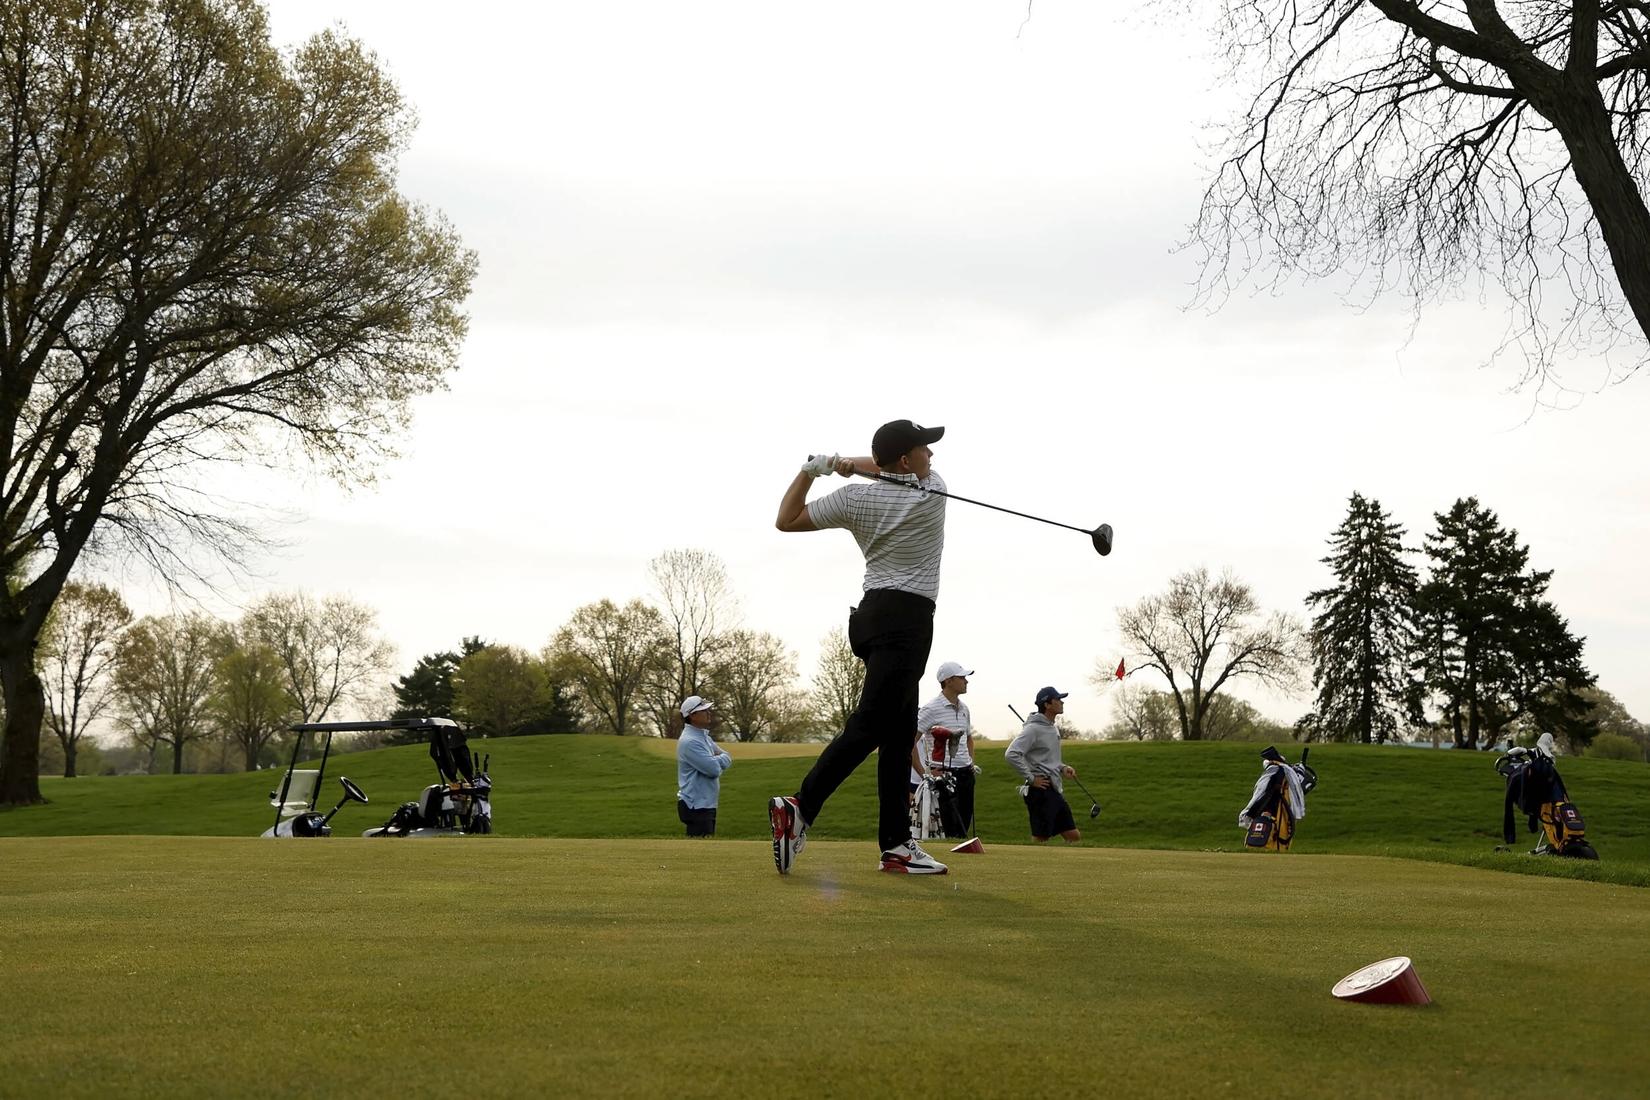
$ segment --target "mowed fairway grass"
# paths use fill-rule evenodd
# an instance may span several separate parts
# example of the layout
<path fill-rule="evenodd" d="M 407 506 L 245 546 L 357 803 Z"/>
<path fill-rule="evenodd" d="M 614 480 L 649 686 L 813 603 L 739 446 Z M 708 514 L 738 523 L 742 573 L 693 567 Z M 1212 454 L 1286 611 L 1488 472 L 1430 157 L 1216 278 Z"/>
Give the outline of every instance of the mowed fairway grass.
<path fill-rule="evenodd" d="M 1642 1013 L 1650 998 L 1650 890 L 1388 858 L 991 846 L 985 855 L 955 857 L 949 877 L 881 876 L 866 842 L 812 842 L 788 879 L 774 875 L 765 844 L 749 841 L 517 839 L 276 843 L 249 838 L 68 837 L 0 839 L 0 980 L 10 1009 L 0 1048 L 0 1096 L 954 1096 L 1193 1095 L 1584 1097 L 1644 1095 L 1650 1072 Z M 1411 955 L 1437 1003 L 1425 1008 L 1364 1007 L 1333 1000 L 1330 985 L 1357 966 L 1398 953 Z"/>
<path fill-rule="evenodd" d="M 1502 787 L 1487 754 L 1328 745 L 1311 754 L 1323 778 L 1289 855 L 1243 852 L 1235 818 L 1257 773 L 1257 745 L 1068 745 L 1067 755 L 1105 806 L 1097 823 L 1074 784 L 1068 792 L 1087 839 L 1077 848 L 1032 846 L 1000 744 L 982 747 L 978 826 L 986 854 L 949 856 L 951 876 L 907 879 L 876 872 L 874 767 L 863 767 L 829 803 L 791 877 L 775 875 L 766 839 L 766 796 L 794 790 L 818 746 L 734 745 L 716 840 L 685 841 L 674 816 L 674 744 L 631 738 L 564 736 L 477 742 L 492 758 L 497 836 L 427 841 L 360 839 L 433 776 L 422 746 L 335 755 L 327 773 L 351 775 L 374 799 L 340 811 L 330 841 L 259 841 L 279 773 L 46 780 L 47 805 L 0 811 L 0 985 L 15 1010 L 0 1041 L 0 1096 L 996 1096 L 1248 1094 L 1269 1088 L 1307 1096 L 1644 1096 L 1650 1088 L 1642 1019 L 1650 984 L 1650 767 L 1587 759 L 1560 762 L 1604 861 L 1594 864 L 1498 852 Z M 1351 1006 L 1329 996 L 1333 982 L 1362 964 L 1407 953 L 1438 1003 L 1422 1009 Z"/>

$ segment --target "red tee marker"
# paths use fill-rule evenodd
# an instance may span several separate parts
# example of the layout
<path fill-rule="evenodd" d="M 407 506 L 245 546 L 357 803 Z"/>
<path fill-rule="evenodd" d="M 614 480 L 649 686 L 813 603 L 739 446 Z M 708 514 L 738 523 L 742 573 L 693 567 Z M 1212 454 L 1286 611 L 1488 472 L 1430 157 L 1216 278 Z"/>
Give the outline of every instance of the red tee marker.
<path fill-rule="evenodd" d="M 1395 1004 L 1422 1005 L 1431 1003 L 1432 999 L 1417 975 L 1409 957 L 1400 956 L 1383 960 L 1364 967 L 1341 979 L 1332 989 L 1333 996 L 1345 1000 L 1369 1004 Z"/>

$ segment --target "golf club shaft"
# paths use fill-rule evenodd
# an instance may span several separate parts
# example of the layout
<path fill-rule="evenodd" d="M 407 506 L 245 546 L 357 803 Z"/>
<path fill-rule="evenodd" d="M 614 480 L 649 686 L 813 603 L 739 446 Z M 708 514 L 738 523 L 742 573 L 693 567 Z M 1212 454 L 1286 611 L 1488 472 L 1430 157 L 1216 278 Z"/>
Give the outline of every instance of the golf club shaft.
<path fill-rule="evenodd" d="M 901 479 L 880 473 L 872 475 L 856 471 L 860 476 L 893 484 L 905 486 L 916 491 L 949 498 L 1070 530 L 1092 535 L 1093 531 L 1067 524 L 940 490 L 926 488 Z"/>

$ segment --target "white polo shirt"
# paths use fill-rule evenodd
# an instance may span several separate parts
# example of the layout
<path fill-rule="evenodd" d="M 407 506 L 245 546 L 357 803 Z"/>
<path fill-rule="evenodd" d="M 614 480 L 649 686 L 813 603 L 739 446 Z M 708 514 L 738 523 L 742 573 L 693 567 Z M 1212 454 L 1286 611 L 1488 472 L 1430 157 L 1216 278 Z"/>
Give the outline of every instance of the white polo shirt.
<path fill-rule="evenodd" d="M 918 709 L 917 728 L 919 735 L 919 758 L 933 766 L 960 768 L 971 767 L 974 763 L 968 744 L 972 728 L 969 707 L 960 697 L 954 706 L 942 693 Z M 937 725 L 953 731 L 946 748 L 944 760 L 933 760 L 934 740 L 930 732 Z"/>
<path fill-rule="evenodd" d="M 919 489 L 945 491 L 944 480 L 931 469 L 927 477 L 919 480 L 915 475 L 889 475 L 907 484 L 878 481 L 849 484 L 807 505 L 809 517 L 817 529 L 844 528 L 854 535 L 866 560 L 863 590 L 894 589 L 936 599 L 943 546 L 946 498 Z"/>

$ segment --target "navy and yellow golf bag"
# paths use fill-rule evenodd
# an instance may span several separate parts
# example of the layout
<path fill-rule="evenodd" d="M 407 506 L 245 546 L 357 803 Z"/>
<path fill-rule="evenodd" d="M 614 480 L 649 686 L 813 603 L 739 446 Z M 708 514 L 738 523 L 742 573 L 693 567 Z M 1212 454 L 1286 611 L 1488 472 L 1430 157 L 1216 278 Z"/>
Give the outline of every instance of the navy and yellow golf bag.
<path fill-rule="evenodd" d="M 1503 835 L 1506 844 L 1511 845 L 1516 839 L 1514 820 L 1515 809 L 1526 815 L 1529 832 L 1542 834 L 1531 854 L 1598 860 L 1598 852 L 1587 842 L 1585 822 L 1578 809 L 1569 799 L 1566 787 L 1555 767 L 1550 734 L 1543 734 L 1536 749 L 1512 748 L 1496 761 L 1496 770 L 1505 780 Z"/>
<path fill-rule="evenodd" d="M 1305 795 L 1317 785 L 1317 774 L 1306 764 L 1309 748 L 1303 750 L 1299 764 L 1288 764 L 1274 747 L 1269 746 L 1262 754 L 1264 772 L 1256 784 L 1250 800 L 1239 816 L 1239 826 L 1245 828 L 1245 847 L 1273 851 L 1288 851 L 1294 835 L 1297 820 L 1305 815 Z"/>

